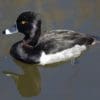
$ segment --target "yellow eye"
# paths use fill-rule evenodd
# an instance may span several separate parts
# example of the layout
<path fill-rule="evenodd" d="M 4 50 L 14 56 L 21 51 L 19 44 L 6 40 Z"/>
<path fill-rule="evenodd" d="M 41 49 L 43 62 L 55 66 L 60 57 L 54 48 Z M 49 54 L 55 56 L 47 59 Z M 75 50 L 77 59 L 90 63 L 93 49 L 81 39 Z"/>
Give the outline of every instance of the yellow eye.
<path fill-rule="evenodd" d="M 26 21 L 21 21 L 21 25 L 22 23 L 23 25 L 29 22 Z"/>

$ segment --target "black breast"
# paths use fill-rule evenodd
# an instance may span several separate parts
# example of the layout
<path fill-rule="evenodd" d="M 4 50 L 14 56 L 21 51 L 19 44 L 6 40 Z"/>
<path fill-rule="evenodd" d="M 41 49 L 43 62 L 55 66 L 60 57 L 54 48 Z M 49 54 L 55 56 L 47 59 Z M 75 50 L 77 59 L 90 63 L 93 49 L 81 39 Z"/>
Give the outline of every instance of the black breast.
<path fill-rule="evenodd" d="M 39 63 L 39 57 L 40 57 L 41 51 L 39 48 L 31 48 L 32 47 L 22 46 L 23 47 L 19 46 L 21 42 L 19 42 L 13 45 L 10 51 L 11 56 L 13 56 L 15 59 L 25 62 L 25 63 L 33 63 L 33 64 Z M 21 49 L 21 52 L 20 52 Z M 22 52 L 22 53 L 21 53 Z"/>

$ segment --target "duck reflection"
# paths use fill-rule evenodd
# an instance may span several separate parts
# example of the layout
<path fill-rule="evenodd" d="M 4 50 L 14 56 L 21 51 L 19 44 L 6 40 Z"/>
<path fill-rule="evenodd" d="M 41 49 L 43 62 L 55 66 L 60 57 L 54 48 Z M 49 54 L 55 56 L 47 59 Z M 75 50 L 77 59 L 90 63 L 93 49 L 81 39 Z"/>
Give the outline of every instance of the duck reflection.
<path fill-rule="evenodd" d="M 39 71 L 37 67 L 38 66 L 28 65 L 30 64 L 25 64 L 16 60 L 14 60 L 17 65 L 20 66 L 23 71 L 23 74 L 17 74 L 12 72 L 6 71 L 2 72 L 7 76 L 9 76 L 15 81 L 18 91 L 19 89 L 19 93 L 23 96 L 30 97 L 31 96 L 35 96 L 39 95 L 39 94 L 41 90 L 41 79 Z"/>

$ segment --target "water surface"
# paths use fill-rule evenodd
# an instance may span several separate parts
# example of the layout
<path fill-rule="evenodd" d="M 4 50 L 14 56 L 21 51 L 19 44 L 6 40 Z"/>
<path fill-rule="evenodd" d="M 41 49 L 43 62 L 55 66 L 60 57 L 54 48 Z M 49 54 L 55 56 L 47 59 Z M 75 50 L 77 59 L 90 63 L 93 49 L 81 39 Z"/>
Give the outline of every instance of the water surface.
<path fill-rule="evenodd" d="M 12 44 L 22 39 L 23 37 L 22 35 L 18 33 L 11 36 L 4 36 L 0 35 L 0 100 L 99 100 L 100 98 L 100 60 L 99 62 L 100 56 L 100 45 L 97 45 L 89 50 L 79 59 L 79 63 L 74 65 L 73 66 L 70 62 L 68 63 L 64 63 L 57 65 L 53 65 L 46 67 L 32 65 L 24 64 L 20 62 L 13 59 L 9 54 L 9 50 Z M 1 0 L 0 3 L 0 34 L 5 28 L 9 27 L 14 24 L 16 19 L 18 15 L 24 11 L 29 11 L 29 10 L 38 12 L 41 16 L 43 21 L 42 28 L 43 31 L 48 30 L 61 28 L 66 29 L 73 30 L 85 33 L 94 34 L 100 36 L 100 12 L 99 14 L 100 5 L 99 7 L 100 1 L 98 0 L 19 0 Z"/>

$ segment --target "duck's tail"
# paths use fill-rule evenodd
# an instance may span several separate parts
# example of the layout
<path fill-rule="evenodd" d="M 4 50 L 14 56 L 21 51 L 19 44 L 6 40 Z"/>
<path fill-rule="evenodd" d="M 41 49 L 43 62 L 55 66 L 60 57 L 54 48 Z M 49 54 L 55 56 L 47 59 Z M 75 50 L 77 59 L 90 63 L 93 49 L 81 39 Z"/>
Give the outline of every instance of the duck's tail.
<path fill-rule="evenodd" d="M 93 44 L 99 44 L 100 42 L 100 36 L 92 35 L 94 39 L 94 42 L 91 44 L 95 45 Z"/>

